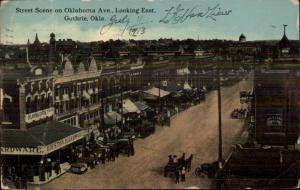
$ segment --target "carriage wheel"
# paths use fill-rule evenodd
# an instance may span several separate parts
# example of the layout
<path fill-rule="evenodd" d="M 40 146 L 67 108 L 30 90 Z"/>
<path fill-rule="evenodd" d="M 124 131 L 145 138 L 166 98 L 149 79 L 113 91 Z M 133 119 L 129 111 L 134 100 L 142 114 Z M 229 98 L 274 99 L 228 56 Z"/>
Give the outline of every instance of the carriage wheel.
<path fill-rule="evenodd" d="M 198 166 L 195 170 L 195 174 L 196 176 L 200 176 L 202 172 L 201 168 L 199 167 Z"/>

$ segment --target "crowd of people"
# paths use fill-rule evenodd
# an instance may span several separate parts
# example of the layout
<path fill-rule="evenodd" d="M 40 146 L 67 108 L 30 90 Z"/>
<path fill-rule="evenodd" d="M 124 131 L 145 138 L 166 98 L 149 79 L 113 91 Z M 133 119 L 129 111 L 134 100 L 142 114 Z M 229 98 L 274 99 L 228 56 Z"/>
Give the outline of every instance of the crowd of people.
<path fill-rule="evenodd" d="M 6 165 L 3 169 L 3 173 L 10 181 L 14 183 L 14 186 L 18 189 L 27 188 L 27 183 L 29 182 L 33 182 L 34 180 L 34 176 L 38 176 L 40 182 L 45 181 L 49 179 L 54 175 L 58 176 L 61 172 L 61 168 L 59 160 L 52 161 L 51 158 L 43 158 L 40 162 L 34 165 L 32 164 L 26 164 L 14 166 L 13 164 L 12 166 Z"/>
<path fill-rule="evenodd" d="M 83 153 L 78 156 L 77 156 L 75 160 L 72 161 L 77 162 L 82 162 L 87 163 L 87 164 L 91 169 L 95 167 L 98 164 L 105 164 L 106 162 L 115 161 L 117 157 L 118 158 L 121 153 L 125 153 L 128 156 L 133 156 L 135 153 L 133 140 L 131 139 L 125 139 L 122 141 L 117 140 L 119 139 L 112 139 L 110 138 L 106 139 L 106 140 L 102 146 L 98 145 L 92 137 L 89 142 L 86 145 L 84 149 Z M 113 141 L 110 140 L 115 140 Z"/>

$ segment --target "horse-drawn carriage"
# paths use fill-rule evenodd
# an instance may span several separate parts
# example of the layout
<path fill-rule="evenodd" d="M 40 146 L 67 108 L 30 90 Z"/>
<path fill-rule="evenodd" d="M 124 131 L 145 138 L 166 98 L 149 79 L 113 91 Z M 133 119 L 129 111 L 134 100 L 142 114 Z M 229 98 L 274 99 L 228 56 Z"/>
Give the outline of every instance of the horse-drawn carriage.
<path fill-rule="evenodd" d="M 170 117 L 168 117 L 167 113 L 163 112 L 161 113 L 160 114 L 156 116 L 156 120 L 157 124 L 161 126 L 166 126 L 164 125 L 169 126 L 170 126 Z"/>
<path fill-rule="evenodd" d="M 217 175 L 219 170 L 219 162 L 217 161 L 210 163 L 205 163 L 201 164 L 201 166 L 196 168 L 195 171 L 195 175 L 198 176 L 202 176 L 200 175 L 204 174 L 210 178 L 216 178 Z M 222 166 L 224 163 L 224 161 L 222 161 Z"/>
<path fill-rule="evenodd" d="M 241 91 L 240 94 L 240 102 L 242 103 L 246 103 L 250 102 L 253 98 L 253 92 L 249 91 Z"/>
<path fill-rule="evenodd" d="M 182 170 L 183 167 L 185 167 L 188 172 L 191 170 L 191 165 L 193 157 L 192 153 L 188 159 L 185 159 L 185 158 L 184 154 L 183 156 L 179 158 L 177 162 L 172 162 L 171 159 L 169 159 L 169 160 L 168 164 L 164 167 L 164 177 L 167 177 L 170 173 L 175 174 L 176 171 L 178 170 Z M 170 155 L 169 157 L 170 158 Z"/>
<path fill-rule="evenodd" d="M 148 121 L 144 121 L 140 127 L 140 133 L 141 137 L 145 137 L 149 136 L 149 135 L 154 133 L 155 131 L 155 125 L 152 123 Z"/>

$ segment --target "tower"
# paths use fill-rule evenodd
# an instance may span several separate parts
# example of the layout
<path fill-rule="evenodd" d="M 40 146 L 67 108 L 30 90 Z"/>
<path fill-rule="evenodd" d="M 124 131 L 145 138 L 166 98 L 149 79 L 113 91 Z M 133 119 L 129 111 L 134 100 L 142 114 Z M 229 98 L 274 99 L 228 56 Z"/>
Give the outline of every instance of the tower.
<path fill-rule="evenodd" d="M 39 45 L 40 43 L 39 39 L 38 38 L 38 34 L 36 33 L 35 39 L 33 44 L 35 45 Z"/>
<path fill-rule="evenodd" d="M 290 44 L 289 40 L 286 35 L 286 27 L 289 25 L 284 24 L 283 27 L 284 27 L 283 36 L 281 40 L 279 41 L 278 45 L 280 52 L 282 55 L 285 54 L 289 54 L 291 45 Z"/>
<path fill-rule="evenodd" d="M 55 62 L 55 58 L 56 46 L 55 34 L 53 33 L 50 34 L 49 47 L 49 63 L 51 64 Z"/>

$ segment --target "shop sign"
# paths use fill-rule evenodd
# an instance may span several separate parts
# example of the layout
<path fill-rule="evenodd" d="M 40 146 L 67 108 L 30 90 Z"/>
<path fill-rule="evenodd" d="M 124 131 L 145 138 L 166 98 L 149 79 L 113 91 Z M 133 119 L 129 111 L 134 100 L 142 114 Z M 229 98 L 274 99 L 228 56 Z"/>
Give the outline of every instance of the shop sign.
<path fill-rule="evenodd" d="M 74 142 L 82 138 L 86 135 L 86 132 L 85 131 L 81 131 L 77 133 L 69 136 L 46 146 L 30 147 L 1 147 L 1 154 L 4 155 L 45 155 L 57 150 Z"/>
<path fill-rule="evenodd" d="M 43 147 L 1 147 L 1 154 L 6 155 L 43 155 Z"/>
<path fill-rule="evenodd" d="M 82 138 L 86 135 L 86 132 L 85 131 L 81 131 L 77 133 L 62 139 L 55 142 L 49 145 L 45 146 L 44 150 L 45 154 L 48 154 L 63 147 L 72 143 Z"/>
<path fill-rule="evenodd" d="M 51 107 L 50 108 L 36 112 L 28 114 L 25 115 L 25 121 L 26 123 L 30 123 L 34 121 L 36 121 L 47 118 L 48 117 L 50 117 L 54 115 L 54 109 L 55 108 Z"/>

